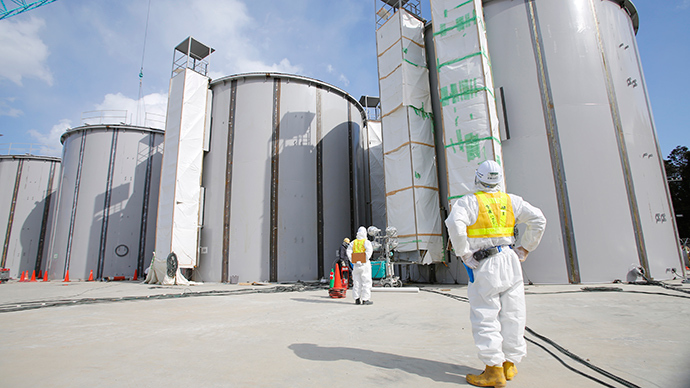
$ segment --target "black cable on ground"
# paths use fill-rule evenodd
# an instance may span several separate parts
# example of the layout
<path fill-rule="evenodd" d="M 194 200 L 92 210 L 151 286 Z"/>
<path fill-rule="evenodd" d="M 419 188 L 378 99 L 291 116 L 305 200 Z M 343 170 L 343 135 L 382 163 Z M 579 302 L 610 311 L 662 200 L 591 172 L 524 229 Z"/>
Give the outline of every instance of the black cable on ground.
<path fill-rule="evenodd" d="M 638 386 L 611 373 L 592 364 L 571 352 L 559 345 L 555 342 L 550 339 L 535 332 L 527 326 L 524 330 L 529 333 L 542 340 L 548 343 L 558 350 L 572 359 L 597 372 L 627 387 L 632 388 L 642 388 Z"/>
<path fill-rule="evenodd" d="M 578 370 L 569 365 L 565 362 L 559 357 L 544 346 L 529 338 L 525 337 L 525 340 L 539 347 L 560 362 L 563 366 L 572 371 L 584 377 L 594 381 L 603 385 L 610 388 L 616 388 L 616 387 L 596 378 Z"/>
<path fill-rule="evenodd" d="M 619 377 L 590 363 L 564 348 L 548 338 L 537 333 L 528 327 L 525 327 L 525 330 L 536 337 L 548 343 L 558 350 L 572 359 L 605 376 L 629 388 L 642 388 Z M 525 338 L 529 342 L 533 343 L 546 351 L 569 369 L 587 378 L 600 383 L 606 387 L 616 388 L 594 377 L 573 368 L 568 365 L 558 357 L 548 350 L 531 339 Z M 420 290 L 441 295 L 460 301 L 469 303 L 468 298 L 441 292 L 420 288 Z"/>
<path fill-rule="evenodd" d="M 656 295 L 667 296 L 671 297 L 680 298 L 690 299 L 690 296 L 669 294 L 668 293 L 658 292 L 641 291 L 633 290 L 625 290 L 618 288 L 614 288 L 602 289 L 608 287 L 584 287 L 579 290 L 564 291 L 544 292 L 532 292 L 526 291 L 524 295 L 545 295 L 568 294 L 573 294 L 585 292 L 609 292 L 632 293 L 639 294 Z"/>
<path fill-rule="evenodd" d="M 690 294 L 690 290 L 684 289 L 674 286 L 668 284 L 661 281 L 660 281 L 649 279 L 645 277 L 646 282 L 642 283 L 636 283 L 634 284 L 643 285 L 652 285 L 659 286 L 666 289 L 677 291 L 685 293 Z"/>
<path fill-rule="evenodd" d="M 216 290 L 193 292 L 186 292 L 188 289 L 183 290 L 183 292 L 178 294 L 164 294 L 140 296 L 112 297 L 95 298 L 67 299 L 48 300 L 8 303 L 0 305 L 0 313 L 13 312 L 51 307 L 70 306 L 88 304 L 107 303 L 127 301 L 158 300 L 191 297 L 240 295 L 264 293 L 297 292 L 310 291 L 320 289 L 327 289 L 327 285 L 323 285 L 319 283 L 298 283 L 290 286 L 281 285 L 269 288 L 261 289 Z"/>

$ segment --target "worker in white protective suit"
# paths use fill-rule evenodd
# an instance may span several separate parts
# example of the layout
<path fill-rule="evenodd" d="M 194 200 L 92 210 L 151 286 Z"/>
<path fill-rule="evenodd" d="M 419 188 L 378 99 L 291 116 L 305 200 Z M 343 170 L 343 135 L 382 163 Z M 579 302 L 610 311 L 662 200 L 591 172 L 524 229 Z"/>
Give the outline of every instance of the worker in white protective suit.
<path fill-rule="evenodd" d="M 372 271 L 370 259 L 373 252 L 373 247 L 371 243 L 367 238 L 367 231 L 365 227 L 360 226 L 357 232 L 356 239 L 351 242 L 347 249 L 347 256 L 354 266 L 352 274 L 353 278 L 353 287 L 352 292 L 355 299 L 355 304 L 369 305 L 374 303 L 371 301 L 372 275 Z M 357 257 L 362 257 L 363 262 L 358 262 Z"/>
<path fill-rule="evenodd" d="M 541 211 L 518 196 L 500 191 L 503 179 L 501 166 L 493 160 L 483 162 L 477 169 L 475 179 L 476 193 L 462 197 L 453 203 L 449 217 L 445 221 L 456 256 L 461 258 L 467 268 L 469 277 L 468 292 L 472 330 L 479 358 L 487 366 L 481 375 L 467 374 L 466 381 L 473 385 L 483 387 L 506 387 L 506 380 L 511 380 L 517 372 L 516 366 L 526 354 L 526 344 L 523 336 L 526 322 L 526 313 L 521 263 L 539 244 L 546 226 L 546 220 Z M 520 245 L 515 248 L 514 225 L 525 222 L 526 229 L 521 238 Z"/>

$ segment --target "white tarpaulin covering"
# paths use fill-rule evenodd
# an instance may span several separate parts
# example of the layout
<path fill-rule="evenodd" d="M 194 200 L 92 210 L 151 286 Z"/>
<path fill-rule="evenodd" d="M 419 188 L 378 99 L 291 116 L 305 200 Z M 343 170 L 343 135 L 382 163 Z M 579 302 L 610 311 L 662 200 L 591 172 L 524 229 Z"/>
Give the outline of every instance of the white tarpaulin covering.
<path fill-rule="evenodd" d="M 168 276 L 167 269 L 167 257 L 158 258 L 154 253 L 149 269 L 147 269 L 146 276 L 144 283 L 150 284 L 173 285 L 190 285 L 197 284 L 196 282 L 192 282 L 186 279 L 181 273 L 179 266 L 177 269 L 173 277 Z"/>
<path fill-rule="evenodd" d="M 381 122 L 377 121 L 367 120 L 367 138 L 368 144 L 364 148 L 368 150 L 369 160 L 369 175 L 371 195 L 372 220 L 372 224 L 381 228 L 385 228 L 386 224 L 385 181 L 382 143 Z"/>
<path fill-rule="evenodd" d="M 442 117 L 448 189 L 448 202 L 473 191 L 474 183 L 474 173 L 478 165 L 485 160 L 495 160 L 502 165 L 502 155 L 495 99 L 481 1 L 453 0 L 431 0 L 432 22 L 437 65 L 439 92 Z"/>
<path fill-rule="evenodd" d="M 439 196 L 435 158 L 428 74 L 426 63 L 423 33 L 424 23 L 401 8 L 377 30 L 377 44 L 382 120 L 382 134 L 385 173 L 387 225 L 397 228 L 399 240 L 398 252 L 419 252 L 419 256 L 411 256 L 425 263 L 443 261 L 442 228 L 439 209 Z"/>
<path fill-rule="evenodd" d="M 198 234 L 201 197 L 201 180 L 204 136 L 209 78 L 189 69 L 184 69 L 171 79 L 166 124 L 159 199 L 155 253 L 157 258 L 165 264 L 166 259 L 171 252 L 176 253 L 179 268 L 194 268 L 197 264 Z M 159 274 L 155 259 L 152 266 L 158 279 L 165 279 L 165 273 Z"/>

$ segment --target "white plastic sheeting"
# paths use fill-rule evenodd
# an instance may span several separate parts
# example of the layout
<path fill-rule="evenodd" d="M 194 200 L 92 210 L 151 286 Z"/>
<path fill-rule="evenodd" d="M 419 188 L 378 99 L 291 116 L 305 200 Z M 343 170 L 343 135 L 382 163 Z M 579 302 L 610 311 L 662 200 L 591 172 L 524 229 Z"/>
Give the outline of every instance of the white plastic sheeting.
<path fill-rule="evenodd" d="M 163 262 L 172 251 L 177 255 L 179 268 L 192 268 L 197 265 L 198 251 L 198 232 L 200 225 L 201 181 L 205 123 L 208 98 L 208 88 L 209 78 L 189 69 L 184 69 L 171 79 L 166 122 L 166 128 L 158 212 L 156 242 L 156 256 Z M 159 268 L 154 261 L 152 269 L 158 272 Z M 158 274 L 158 279 L 165 279 L 164 274 Z"/>
<path fill-rule="evenodd" d="M 150 265 L 146 273 L 146 277 L 144 283 L 149 284 L 174 285 L 189 285 L 198 284 L 198 282 L 193 282 L 186 279 L 182 274 L 179 267 L 177 269 L 174 277 L 168 276 L 167 270 L 168 266 L 167 262 L 167 258 L 163 257 L 161 258 L 156 256 L 154 251 L 154 255 Z"/>
<path fill-rule="evenodd" d="M 387 225 L 397 227 L 399 239 L 398 252 L 419 252 L 408 258 L 426 263 L 443 261 L 443 249 L 442 228 L 439 209 L 439 197 L 432 122 L 428 72 L 426 62 L 423 32 L 425 24 L 402 8 L 377 30 L 377 47 L 381 104 L 386 195 Z"/>
<path fill-rule="evenodd" d="M 445 173 L 448 184 L 448 202 L 471 192 L 474 186 L 474 173 L 477 166 L 486 159 L 496 160 L 502 166 L 502 155 L 493 83 L 490 64 L 481 1 L 453 0 L 431 0 L 432 20 L 438 76 L 438 84 L 442 117 L 446 167 Z"/>
<path fill-rule="evenodd" d="M 386 222 L 385 184 L 384 166 L 383 161 L 382 138 L 381 121 L 368 120 L 366 127 L 368 144 L 363 149 L 367 149 L 369 165 L 368 170 L 371 211 L 372 224 L 385 228 Z"/>

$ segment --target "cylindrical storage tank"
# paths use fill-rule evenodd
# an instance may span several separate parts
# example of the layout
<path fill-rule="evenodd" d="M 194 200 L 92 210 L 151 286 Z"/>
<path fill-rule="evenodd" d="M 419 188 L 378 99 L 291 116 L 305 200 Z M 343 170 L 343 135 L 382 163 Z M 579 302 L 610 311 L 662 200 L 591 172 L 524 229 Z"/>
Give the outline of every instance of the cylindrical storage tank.
<path fill-rule="evenodd" d="M 63 158 L 56 218 L 50 245 L 49 279 L 64 279 L 68 270 L 70 279 L 88 279 L 92 272 L 95 279 L 120 276 L 133 277 L 136 270 L 139 277 L 150 263 L 154 249 L 156 217 L 164 132 L 157 129 L 125 125 L 87 125 L 69 130 L 62 135 Z"/>
<path fill-rule="evenodd" d="M 42 278 L 46 264 L 46 255 L 51 222 L 54 213 L 56 192 L 59 180 L 60 158 L 26 155 L 2 155 L 0 159 L 0 182 L 5 182 L 0 188 L 0 235 L 3 241 L 0 268 L 10 269 L 10 278 L 20 278 L 22 273 L 26 271 L 29 276 L 34 276 L 38 279 Z"/>
<path fill-rule="evenodd" d="M 635 39 L 638 14 L 629 0 L 574 0 L 568 1 L 532 0 L 526 1 L 484 0 L 484 11 L 489 50 L 496 89 L 503 87 L 504 109 L 509 136 L 503 145 L 507 189 L 542 209 L 548 221 L 547 229 L 540 246 L 524 264 L 525 273 L 533 282 L 548 283 L 608 282 L 625 278 L 631 267 L 639 266 L 655 279 L 671 277 L 670 268 L 682 268 L 675 224 L 661 156 Z"/>
<path fill-rule="evenodd" d="M 205 155 L 202 183 L 205 189 L 205 203 L 200 242 L 200 264 L 194 273 L 194 280 L 221 282 L 234 281 L 284 281 L 313 280 L 326 276 L 335 260 L 335 254 L 345 237 L 353 238 L 354 231 L 364 219 L 364 206 L 356 200 L 361 184 L 357 175 L 357 149 L 365 118 L 363 107 L 346 92 L 320 81 L 294 75 L 271 73 L 252 73 L 231 76 L 212 81 L 210 86 L 213 95 L 210 151 Z"/>

